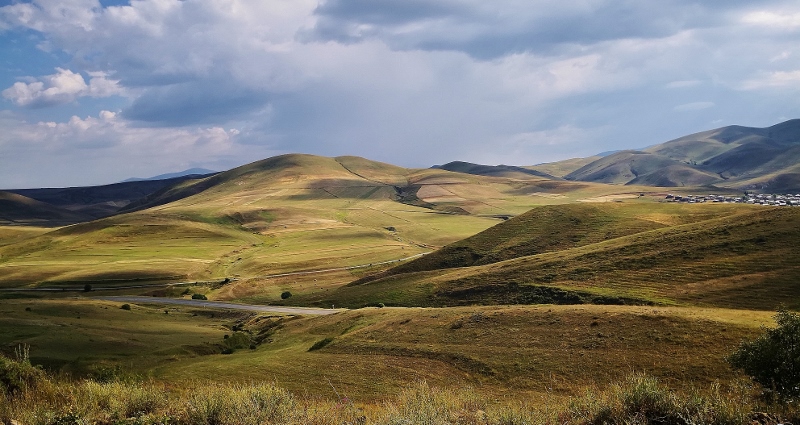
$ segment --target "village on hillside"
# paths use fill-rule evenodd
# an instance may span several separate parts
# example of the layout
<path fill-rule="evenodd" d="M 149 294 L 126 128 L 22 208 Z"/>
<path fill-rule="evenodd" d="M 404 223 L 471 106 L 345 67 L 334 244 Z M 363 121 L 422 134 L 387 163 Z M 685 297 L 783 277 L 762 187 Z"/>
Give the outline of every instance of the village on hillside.
<path fill-rule="evenodd" d="M 711 202 L 720 203 L 741 203 L 758 205 L 777 206 L 800 206 L 800 194 L 764 194 L 746 193 L 742 196 L 738 197 L 709 194 L 704 196 L 692 195 L 683 196 L 671 194 L 667 194 L 665 199 L 672 202 L 697 203 Z"/>

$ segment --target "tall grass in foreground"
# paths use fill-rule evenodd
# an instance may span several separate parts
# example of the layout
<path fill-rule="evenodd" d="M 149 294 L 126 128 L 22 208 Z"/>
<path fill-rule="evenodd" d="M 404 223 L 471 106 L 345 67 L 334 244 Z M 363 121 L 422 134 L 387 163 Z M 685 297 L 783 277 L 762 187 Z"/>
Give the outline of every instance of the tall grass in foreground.
<path fill-rule="evenodd" d="M 777 423 L 779 419 L 798 419 L 797 410 L 784 406 L 770 415 L 752 413 L 763 410 L 747 388 L 724 390 L 717 385 L 704 392 L 673 393 L 648 376 L 634 375 L 620 383 L 603 389 L 586 388 L 582 395 L 567 401 L 557 398 L 528 402 L 521 400 L 515 405 L 493 403 L 470 389 L 436 389 L 422 382 L 411 386 L 389 401 L 360 405 L 343 398 L 337 401 L 299 398 L 285 390 L 266 383 L 235 384 L 199 383 L 177 386 L 150 381 L 137 383 L 123 382 L 101 383 L 89 380 L 75 381 L 60 380 L 46 375 L 25 361 L 1 358 L 0 378 L 4 395 L 0 396 L 0 422 L 26 425 L 141 424 L 217 425 L 282 424 L 332 424 L 441 425 L 605 424 L 750 424 L 755 418 L 762 423 Z"/>

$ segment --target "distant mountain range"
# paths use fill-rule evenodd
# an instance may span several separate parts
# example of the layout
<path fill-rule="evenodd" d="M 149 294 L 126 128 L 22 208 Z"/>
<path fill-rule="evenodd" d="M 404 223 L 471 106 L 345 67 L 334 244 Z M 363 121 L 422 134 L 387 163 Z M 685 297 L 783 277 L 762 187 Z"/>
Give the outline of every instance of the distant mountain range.
<path fill-rule="evenodd" d="M 703 187 L 777 193 L 800 192 L 800 118 L 765 128 L 730 126 L 693 134 L 640 150 L 606 152 L 590 157 L 529 166 L 499 165 L 495 166 L 456 161 L 431 168 L 463 175 L 483 176 L 518 181 L 538 181 L 535 185 L 545 192 L 566 188 L 569 181 L 622 185 L 665 187 Z M 206 191 L 241 176 L 263 171 L 272 173 L 295 162 L 321 161 L 331 168 L 330 160 L 306 155 L 283 155 L 219 173 L 201 167 L 142 179 L 132 179 L 116 184 L 88 187 L 7 190 L 0 193 L 0 220 L 15 223 L 36 222 L 60 225 L 90 220 L 165 204 Z M 391 179 L 383 175 L 367 178 L 357 174 L 368 181 L 376 180 L 395 186 L 399 197 L 423 205 L 423 201 L 416 200 L 415 186 L 408 186 L 407 175 L 413 171 L 354 157 L 342 157 L 358 163 L 367 170 L 390 170 Z M 320 171 L 310 167 L 308 173 Z"/>
<path fill-rule="evenodd" d="M 130 178 L 123 181 L 123 182 L 147 181 L 172 179 L 172 178 L 188 176 L 205 176 L 216 173 L 218 172 L 211 170 L 203 168 L 192 168 L 180 172 L 170 173 L 163 174 L 147 178 Z"/>
<path fill-rule="evenodd" d="M 796 119 L 765 128 L 730 126 L 686 136 L 640 150 L 625 150 L 598 158 L 562 176 L 567 180 L 669 187 L 692 186 L 712 186 L 769 192 L 796 191 L 800 189 L 800 120 Z"/>
<path fill-rule="evenodd" d="M 607 151 L 588 158 L 575 158 L 567 160 L 524 167 L 503 165 L 491 166 L 455 161 L 435 168 L 480 175 L 524 178 L 525 174 L 569 180 L 599 183 L 664 187 L 704 186 L 765 192 L 800 192 L 800 118 L 764 128 L 730 126 L 697 133 L 639 150 Z"/>

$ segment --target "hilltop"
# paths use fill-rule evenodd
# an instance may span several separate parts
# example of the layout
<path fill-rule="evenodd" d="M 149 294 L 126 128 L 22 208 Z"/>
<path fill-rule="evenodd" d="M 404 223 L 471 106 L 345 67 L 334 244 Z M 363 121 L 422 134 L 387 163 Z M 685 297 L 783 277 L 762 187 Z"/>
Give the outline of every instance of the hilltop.
<path fill-rule="evenodd" d="M 120 208 L 116 215 L 32 236 L 0 248 L 0 268 L 3 286 L 42 285 L 122 284 L 126 282 L 149 283 L 240 278 L 224 289 L 223 297 L 275 301 L 287 287 L 298 293 L 318 291 L 353 280 L 353 273 L 345 271 L 326 277 L 326 288 L 317 287 L 312 277 L 264 281 L 263 276 L 298 271 L 350 267 L 412 257 L 472 235 L 536 205 L 573 202 L 580 199 L 621 193 L 618 187 L 555 180 L 533 176 L 525 180 L 474 175 L 434 169 L 409 169 L 356 157 L 329 158 L 310 155 L 292 154 L 265 159 L 211 176 L 176 181 Z M 134 182 L 120 185 L 155 184 L 151 182 Z"/>

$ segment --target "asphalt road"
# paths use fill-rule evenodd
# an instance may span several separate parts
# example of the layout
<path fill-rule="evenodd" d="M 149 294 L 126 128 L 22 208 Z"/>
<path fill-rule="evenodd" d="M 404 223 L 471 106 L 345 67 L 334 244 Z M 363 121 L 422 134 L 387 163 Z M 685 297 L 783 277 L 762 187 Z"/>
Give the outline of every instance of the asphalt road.
<path fill-rule="evenodd" d="M 330 309 L 276 306 L 241 304 L 214 301 L 185 299 L 137 296 L 102 296 L 100 297 L 92 297 L 92 299 L 104 300 L 127 303 L 142 304 L 170 304 L 188 306 L 198 308 L 228 309 L 261 312 L 283 313 L 301 315 L 325 315 L 334 314 L 343 310 L 340 309 Z"/>

